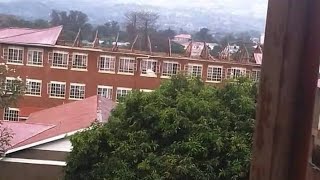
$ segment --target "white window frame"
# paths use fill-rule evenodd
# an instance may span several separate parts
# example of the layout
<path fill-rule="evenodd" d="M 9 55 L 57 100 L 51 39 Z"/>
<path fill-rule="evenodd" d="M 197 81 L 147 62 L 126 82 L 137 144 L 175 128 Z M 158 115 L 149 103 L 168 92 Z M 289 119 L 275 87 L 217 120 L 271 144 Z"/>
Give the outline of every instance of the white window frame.
<path fill-rule="evenodd" d="M 69 99 L 72 100 L 81 100 L 85 99 L 85 92 L 86 86 L 85 84 L 75 83 L 70 83 L 69 95 Z M 73 88 L 76 88 L 75 91 L 80 91 L 78 92 L 74 92 L 76 93 L 72 94 L 73 92 Z M 80 96 L 77 96 L 78 95 Z"/>
<path fill-rule="evenodd" d="M 119 57 L 118 70 L 118 74 L 129 75 L 134 75 L 134 73 L 136 70 L 136 59 L 131 57 Z M 125 66 L 126 67 L 121 67 L 121 65 Z"/>
<path fill-rule="evenodd" d="M 203 66 L 202 64 L 187 63 L 189 64 L 187 65 L 185 70 L 187 71 L 189 76 L 194 77 L 198 77 L 202 78 Z M 199 69 L 198 69 L 200 66 L 200 72 L 198 71 Z"/>
<path fill-rule="evenodd" d="M 208 82 L 217 83 L 221 83 L 223 79 L 223 66 L 219 66 L 209 65 L 207 71 L 207 76 L 206 81 Z M 220 69 L 220 74 L 219 72 Z"/>
<path fill-rule="evenodd" d="M 12 121 L 16 122 L 19 121 L 20 115 L 19 117 L 20 110 L 17 108 L 13 108 L 7 107 L 9 108 L 4 108 L 3 119 L 5 121 Z M 12 114 L 13 116 L 13 117 L 11 116 Z M 8 111 L 10 112 L 7 112 Z"/>
<path fill-rule="evenodd" d="M 245 76 L 246 74 L 246 68 L 238 67 L 232 67 L 228 69 L 226 73 L 227 73 L 227 79 L 234 79 L 238 78 L 242 76 Z M 238 71 L 241 73 L 237 74 L 239 73 L 234 71 Z M 230 70 L 230 75 L 229 73 Z M 236 73 L 236 77 L 235 75 Z"/>
<path fill-rule="evenodd" d="M 255 82 L 259 82 L 260 80 L 261 74 L 261 70 L 259 69 L 253 69 L 251 73 L 251 79 Z"/>
<path fill-rule="evenodd" d="M 42 49 L 28 48 L 27 57 L 27 66 L 30 66 L 43 67 L 43 62 L 44 50 Z M 36 61 L 35 59 L 36 57 Z"/>
<path fill-rule="evenodd" d="M 68 69 L 69 59 L 69 53 L 64 51 L 53 51 L 52 53 L 52 57 L 51 68 L 60 69 Z M 62 60 L 61 58 L 62 63 L 61 64 L 57 64 L 53 63 L 55 62 L 55 54 L 62 54 Z"/>
<path fill-rule="evenodd" d="M 8 91 L 7 85 L 10 83 L 14 83 L 12 82 L 16 81 L 16 78 L 12 77 L 6 77 L 5 82 L 5 90 Z M 9 94 L 12 92 L 8 92 Z"/>
<path fill-rule="evenodd" d="M 114 74 L 115 73 L 115 69 L 116 57 L 114 56 L 104 55 L 100 55 L 98 59 L 97 58 L 98 63 L 97 61 L 98 72 L 103 73 L 110 73 Z"/>
<path fill-rule="evenodd" d="M 24 47 L 16 46 L 9 46 L 7 50 L 7 64 L 18 65 L 23 65 L 24 55 Z M 12 50 L 13 52 L 12 58 L 10 58 L 10 50 Z M 14 53 L 15 55 L 14 51 L 19 51 L 17 53 L 17 55 L 15 59 L 14 57 Z M 20 52 L 21 51 L 23 52 Z"/>
<path fill-rule="evenodd" d="M 131 94 L 132 88 L 130 88 L 118 87 L 116 93 L 116 99 L 118 102 L 119 98 L 118 94 L 120 94 L 117 92 L 121 91 L 121 94 L 122 94 L 123 91 L 127 91 L 128 92 L 124 95 L 121 95 L 121 98 L 122 97 L 128 95 L 130 92 Z"/>
<path fill-rule="evenodd" d="M 141 76 L 152 77 L 157 77 L 157 73 L 159 72 L 159 67 L 158 63 L 159 64 L 158 60 L 152 59 L 142 59 L 140 62 L 140 66 Z M 153 73 L 151 73 L 147 72 L 150 70 L 152 71 L 149 71 Z"/>
<path fill-rule="evenodd" d="M 179 72 L 180 70 L 181 72 L 181 64 L 179 62 L 171 61 L 164 61 L 162 67 L 161 79 L 162 78 L 170 78 L 170 77 L 178 74 Z M 167 69 L 166 74 L 164 70 L 166 69 L 164 68 L 166 64 L 170 64 L 173 66 L 170 69 Z M 173 73 L 174 71 L 173 65 L 177 65 L 176 73 L 175 74 Z M 166 67 L 168 68 L 168 66 Z"/>
<path fill-rule="evenodd" d="M 113 93 L 113 87 L 111 86 L 98 85 L 97 88 L 97 95 L 104 97 L 108 99 L 111 99 L 112 101 Z"/>
<path fill-rule="evenodd" d="M 30 79 L 26 79 L 26 85 L 25 96 L 30 96 L 41 97 L 42 87 L 42 80 Z M 37 83 L 36 87 L 37 86 L 38 86 L 39 83 L 39 88 L 38 90 L 40 91 L 32 92 L 32 84 L 30 88 L 30 83 Z"/>
<path fill-rule="evenodd" d="M 66 82 L 54 81 L 50 81 L 50 83 L 48 83 L 48 92 L 49 98 L 61 99 L 65 99 L 66 93 Z M 59 92 L 62 92 L 62 89 L 64 93 L 62 94 L 63 93 L 58 94 L 54 93 L 56 94 L 52 94 L 52 88 L 53 88 L 52 84 L 57 85 L 59 85 Z M 53 87 L 55 88 L 55 92 L 57 92 L 57 88 L 58 90 L 57 86 Z M 64 89 L 61 87 L 64 86 Z"/>
<path fill-rule="evenodd" d="M 72 61 L 71 70 L 82 71 L 87 71 L 88 63 L 88 54 L 80 53 L 73 53 L 72 56 Z M 82 65 L 76 64 L 78 63 L 80 63 L 76 61 L 77 56 L 82 58 L 81 61 L 82 61 Z"/>

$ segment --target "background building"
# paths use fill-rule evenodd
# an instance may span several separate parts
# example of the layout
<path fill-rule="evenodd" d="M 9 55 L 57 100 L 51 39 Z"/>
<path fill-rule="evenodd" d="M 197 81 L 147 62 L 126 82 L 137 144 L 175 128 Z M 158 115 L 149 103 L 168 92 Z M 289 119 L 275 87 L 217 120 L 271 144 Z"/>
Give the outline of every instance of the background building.
<path fill-rule="evenodd" d="M 181 55 L 174 54 L 170 56 L 164 53 L 153 53 L 141 52 L 115 48 L 111 49 L 96 47 L 81 47 L 76 38 L 73 46 L 64 44 L 60 45 L 59 37 L 62 29 L 62 26 L 45 29 L 34 29 L 14 28 L 0 29 L 0 54 L 2 54 L 2 59 L 7 65 L 17 70 L 7 77 L 7 83 L 10 83 L 14 77 L 20 76 L 26 83 L 26 91 L 24 97 L 20 99 L 16 107 L 11 107 L 0 111 L 0 116 L 5 120 L 17 121 L 25 119 L 33 112 L 63 104 L 72 101 L 81 100 L 95 95 L 99 95 L 115 101 L 120 97 L 125 96 L 133 90 L 151 91 L 159 87 L 161 82 L 182 71 L 192 76 L 199 76 L 203 81 L 214 85 L 222 83 L 226 79 L 243 75 L 249 75 L 257 82 L 260 77 L 260 63 L 253 58 L 249 61 L 219 60 L 211 57 L 205 58 Z"/>

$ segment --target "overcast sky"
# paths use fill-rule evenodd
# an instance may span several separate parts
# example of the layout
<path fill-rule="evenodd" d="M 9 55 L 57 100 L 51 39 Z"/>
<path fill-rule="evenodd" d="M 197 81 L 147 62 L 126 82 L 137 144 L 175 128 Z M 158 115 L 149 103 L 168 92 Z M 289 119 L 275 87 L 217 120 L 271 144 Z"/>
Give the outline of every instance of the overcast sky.
<path fill-rule="evenodd" d="M 220 7 L 226 10 L 231 9 L 231 10 L 244 11 L 249 11 L 253 13 L 258 16 L 265 16 L 267 11 L 267 4 L 268 0 L 117 0 L 113 2 L 131 3 L 144 4 L 166 7 L 170 8 L 177 7 L 187 7 L 200 8 L 204 8 L 208 9 L 216 7 Z M 97 0 L 95 1 L 100 1 L 101 3 L 101 0 Z M 86 1 L 90 1 L 92 0 L 88 0 Z M 102 1 L 105 2 L 107 1 Z"/>
<path fill-rule="evenodd" d="M 133 3 L 141 5 L 148 5 L 159 6 L 169 8 L 199 8 L 209 10 L 212 8 L 213 10 L 215 9 L 232 10 L 231 13 L 237 13 L 242 12 L 251 14 L 258 17 L 265 17 L 267 10 L 267 4 L 268 0 L 0 0 L 0 2 L 21 1 L 25 2 L 30 1 L 49 2 L 47 1 L 60 2 L 64 2 L 68 1 L 71 2 L 73 1 L 78 3 L 82 1 L 97 4 L 120 3 Z"/>

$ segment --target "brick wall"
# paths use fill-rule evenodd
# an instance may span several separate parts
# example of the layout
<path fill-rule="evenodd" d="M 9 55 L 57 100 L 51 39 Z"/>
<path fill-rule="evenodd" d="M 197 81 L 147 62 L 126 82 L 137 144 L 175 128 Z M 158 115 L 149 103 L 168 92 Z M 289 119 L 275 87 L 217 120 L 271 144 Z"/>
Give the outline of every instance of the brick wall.
<path fill-rule="evenodd" d="M 89 97 L 97 94 L 97 85 L 112 86 L 113 88 L 112 98 L 116 99 L 116 91 L 117 87 L 120 87 L 136 89 L 156 89 L 164 79 L 161 76 L 159 72 L 156 77 L 141 77 L 140 66 L 141 57 L 150 57 L 145 54 L 141 54 L 104 51 L 100 49 L 91 49 L 72 47 L 57 46 L 55 47 L 41 47 L 44 51 L 43 58 L 43 67 L 39 67 L 27 66 L 27 54 L 28 48 L 35 48 L 28 46 L 18 46 L 24 48 L 24 52 L 23 65 L 8 65 L 17 71 L 9 76 L 19 76 L 23 79 L 29 78 L 30 79 L 42 80 L 41 97 L 35 97 L 25 96 L 21 98 L 18 104 L 18 107 L 25 107 L 48 108 L 63 104 L 71 101 L 68 99 L 69 93 L 70 83 L 77 83 L 86 84 L 85 91 L 85 96 Z M 65 69 L 55 69 L 51 68 L 48 59 L 48 53 L 54 50 L 61 51 L 65 51 L 70 54 L 75 53 L 83 53 L 88 54 L 88 62 L 87 71 L 79 71 L 71 70 L 71 68 Z M 163 61 L 172 61 L 179 62 L 182 69 L 189 63 L 201 64 L 203 66 L 202 75 L 203 80 L 205 81 L 207 76 L 207 69 L 208 65 L 223 66 L 224 69 L 232 67 L 242 67 L 248 70 L 259 69 L 261 66 L 251 63 L 242 63 L 222 61 L 203 60 L 199 59 L 193 59 L 182 57 L 167 57 L 153 56 L 150 58 L 158 60 L 159 64 L 163 64 Z M 116 56 L 116 71 L 114 74 L 98 73 L 97 60 L 101 55 L 109 55 Z M 136 58 L 137 65 L 137 69 L 133 75 L 121 75 L 117 73 L 119 58 L 123 56 Z M 51 99 L 47 93 L 47 84 L 51 81 L 59 81 L 66 82 L 66 99 Z M 9 46 L 1 43 L 0 50 L 0 54 L 2 54 L 3 49 Z M 0 110 L 0 116 L 1 118 L 4 110 Z M 160 72 L 161 72 L 162 68 L 160 68 Z"/>

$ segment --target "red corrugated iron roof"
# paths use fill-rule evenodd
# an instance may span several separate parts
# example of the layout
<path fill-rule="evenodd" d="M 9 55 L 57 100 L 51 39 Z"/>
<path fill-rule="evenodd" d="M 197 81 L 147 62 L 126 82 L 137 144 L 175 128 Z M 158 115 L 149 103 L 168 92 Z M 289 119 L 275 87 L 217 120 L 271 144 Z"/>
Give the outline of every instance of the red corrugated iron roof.
<path fill-rule="evenodd" d="M 28 123 L 13 122 L 7 121 L 3 121 L 2 124 L 2 126 L 9 129 L 14 133 L 11 142 L 10 141 L 11 146 L 14 146 L 25 141 L 26 140 L 36 135 L 53 127 L 55 126 L 53 125 L 36 124 Z"/>
<path fill-rule="evenodd" d="M 38 29 L 18 28 L 10 28 L 0 29 L 0 43 L 15 44 L 33 45 L 44 46 L 51 46 L 55 45 L 62 30 L 62 26 L 57 26 L 55 27 L 43 29 Z"/>
<path fill-rule="evenodd" d="M 22 108 L 18 108 L 20 109 L 19 116 L 22 117 L 29 117 L 30 114 L 36 112 L 43 110 L 44 110 L 44 108 L 32 107 L 20 107 Z"/>
<path fill-rule="evenodd" d="M 98 96 L 94 96 L 83 100 L 70 103 L 62 105 L 52 108 L 33 113 L 29 117 L 25 124 L 41 124 L 53 127 L 44 131 L 40 132 L 33 136 L 25 140 L 14 145 L 11 149 L 13 149 L 38 142 L 44 140 L 61 135 L 72 132 L 87 128 L 93 123 L 97 120 L 99 121 L 103 120 L 106 121 L 109 116 L 111 111 L 115 106 L 114 102 Z M 24 133 L 22 129 L 13 129 L 14 133 L 19 135 Z M 102 109 L 107 109 L 107 111 L 103 111 Z"/>

